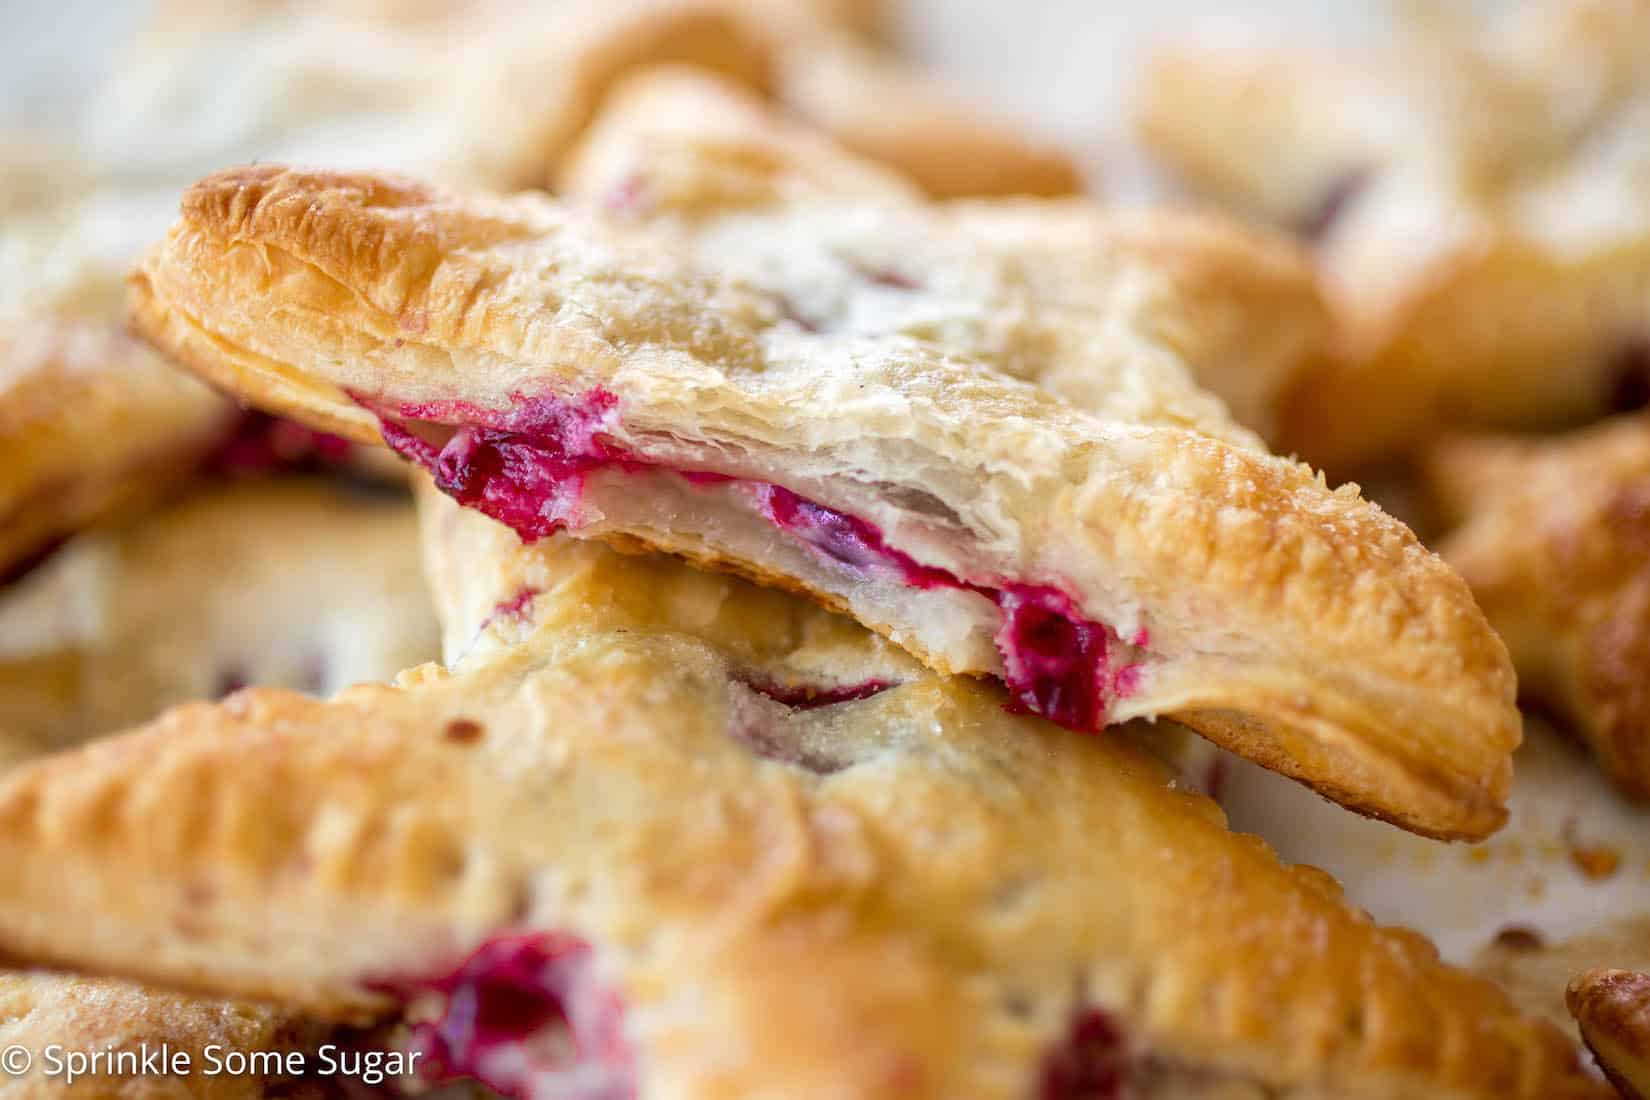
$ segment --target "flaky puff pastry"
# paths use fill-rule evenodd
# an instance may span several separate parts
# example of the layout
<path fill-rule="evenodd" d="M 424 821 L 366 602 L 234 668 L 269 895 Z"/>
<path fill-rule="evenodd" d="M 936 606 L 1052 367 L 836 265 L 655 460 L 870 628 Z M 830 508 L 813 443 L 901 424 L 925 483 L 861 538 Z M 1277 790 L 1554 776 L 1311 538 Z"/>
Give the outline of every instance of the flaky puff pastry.
<path fill-rule="evenodd" d="M 1441 552 L 1464 575 L 1488 617 L 1510 648 L 1523 692 L 1569 719 L 1621 790 L 1638 799 L 1650 798 L 1650 420 L 1639 414 L 1556 439 L 1465 438 L 1438 445 L 1430 455 L 1426 475 L 1444 516 L 1454 527 L 1440 545 Z"/>
<path fill-rule="evenodd" d="M 1650 398 L 1645 336 L 1650 324 L 1650 8 L 1643 0 L 1539 1 L 1507 7 L 1488 25 L 1415 36 L 1391 53 L 1315 56 L 1297 51 L 1186 47 L 1161 54 L 1146 80 L 1141 108 L 1144 135 L 1179 171 L 1209 189 L 1313 234 L 1349 326 L 1347 358 L 1297 395 L 1288 444 L 1314 460 L 1339 467 L 1406 454 L 1440 427 L 1544 427 L 1573 424 Z"/>
<path fill-rule="evenodd" d="M 362 680 L 382 680 L 438 654 L 438 631 L 421 576 L 413 508 L 403 499 L 291 477 L 207 488 L 172 506 L 122 526 L 76 537 L 40 569 L 0 596 L 0 758 L 68 746 L 151 718 L 167 707 L 190 700 L 217 698 L 253 683 L 325 695 Z"/>
<path fill-rule="evenodd" d="M 1020 302 L 1107 314 L 1109 324 L 1138 330 L 1141 342 L 1170 347 L 1189 365 L 1197 381 L 1224 398 L 1239 422 L 1270 437 L 1278 425 L 1284 396 L 1301 378 L 1335 354 L 1333 323 L 1306 254 L 1283 237 L 1242 228 L 1224 219 L 1184 212 L 1108 210 L 1080 200 L 985 200 L 919 207 L 915 191 L 878 166 L 787 120 L 729 82 L 683 68 L 641 72 L 620 85 L 565 164 L 558 188 L 570 198 L 680 236 L 671 247 L 694 249 L 710 262 L 781 294 L 807 317 L 832 312 L 830 269 L 841 262 L 890 279 L 915 270 L 932 290 L 946 290 L 944 272 L 994 267 L 994 282 L 980 290 L 1004 298 L 995 316 L 987 302 L 970 311 L 959 301 L 940 317 L 925 296 L 911 297 L 906 317 L 894 315 L 900 298 L 884 295 L 885 328 L 922 323 L 948 339 L 989 344 L 1002 365 L 1084 406 L 1101 405 L 1114 394 L 1120 341 L 1097 336 L 1079 320 L 1068 331 L 1032 324 Z"/>
<path fill-rule="evenodd" d="M 1173 790 L 1161 766 L 1120 739 L 1090 739 L 1004 712 L 987 686 L 929 675 L 863 699 L 822 706 L 782 702 L 747 684 L 739 661 L 668 625 L 671 610 L 612 629 L 574 607 L 520 648 L 495 648 L 447 672 L 432 666 L 322 702 L 262 688 L 174 711 L 148 728 L 16 771 L 0 783 L 0 946 L 5 952 L 273 1002 L 345 1022 L 411 1003 L 420 1042 L 445 1064 L 520 1097 L 1014 1098 L 1139 1097 L 1595 1098 L 1605 1094 L 1552 1025 L 1517 1015 L 1496 987 L 1443 965 L 1419 935 L 1375 927 L 1319 871 L 1283 867 L 1259 841 L 1229 834 L 1211 801 Z"/>
<path fill-rule="evenodd" d="M 1007 676 L 1020 706 L 1082 728 L 1144 715 L 1175 714 L 1214 738 L 1357 808 L 1439 836 L 1478 836 L 1499 825 L 1518 724 L 1506 655 L 1457 577 L 1399 525 L 1347 488 L 1333 493 L 1304 466 L 1268 456 L 1192 385 L 1174 353 L 1142 341 L 1096 359 L 1116 379 L 1085 413 L 998 368 L 1010 358 L 949 311 L 1020 303 L 1032 330 L 1108 337 L 1107 312 L 1003 292 L 996 264 L 880 274 L 841 264 L 822 273 L 832 314 L 802 318 L 780 294 L 653 246 L 655 240 L 539 198 L 466 198 L 398 179 L 263 167 L 223 172 L 188 192 L 180 222 L 135 278 L 134 322 L 158 347 L 247 398 L 361 439 L 389 438 L 404 454 L 440 468 L 443 487 L 534 537 L 567 525 L 580 535 L 631 540 L 795 589 L 852 614 L 943 671 Z M 934 303 L 925 324 L 906 298 Z"/>
<path fill-rule="evenodd" d="M 1566 1002 L 1600 1068 L 1615 1086 L 1624 1100 L 1641 1100 L 1650 1093 L 1650 975 L 1626 970 L 1596 969 L 1576 975 L 1566 989 Z"/>

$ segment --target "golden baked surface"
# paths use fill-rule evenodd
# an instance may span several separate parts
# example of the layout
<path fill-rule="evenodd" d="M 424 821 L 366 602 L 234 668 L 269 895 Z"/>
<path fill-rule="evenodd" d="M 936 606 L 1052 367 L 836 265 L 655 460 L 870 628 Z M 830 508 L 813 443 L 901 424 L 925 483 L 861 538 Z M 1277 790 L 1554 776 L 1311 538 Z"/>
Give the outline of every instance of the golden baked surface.
<path fill-rule="evenodd" d="M 571 409 L 601 391 L 603 443 L 654 465 L 771 483 L 878 526 L 901 552 L 960 577 L 1058 585 L 1084 613 L 1145 650 L 1137 680 L 1107 716 L 1174 714 L 1216 739 L 1357 808 L 1439 836 L 1480 836 L 1498 826 L 1518 729 L 1507 657 L 1458 578 L 1401 526 L 1347 488 L 1332 492 L 1303 465 L 1269 456 L 1194 385 L 1174 352 L 1128 333 L 1084 412 L 1013 376 L 1014 355 L 987 337 L 879 321 L 869 304 L 890 293 L 929 295 L 837 265 L 844 313 L 801 321 L 782 295 L 716 267 L 650 247 L 652 236 L 543 199 L 461 197 L 400 179 L 260 167 L 213 175 L 185 195 L 182 219 L 135 279 L 135 321 L 147 338 L 219 385 L 321 427 L 369 440 L 409 418 L 445 435 L 546 399 Z M 927 593 L 927 614 L 900 587 L 861 583 L 788 540 L 757 539 L 740 481 L 690 487 L 670 474 L 596 473 L 583 480 L 584 498 L 615 516 L 671 493 L 697 493 L 695 507 L 579 526 L 583 533 L 631 539 L 809 592 L 891 637 L 942 670 L 998 673 L 985 601 L 964 593 Z M 1107 320 L 1020 291 L 1024 311 L 1052 337 L 1087 322 L 1100 340 Z M 972 301 L 1001 301 L 990 257 L 952 272 Z M 718 506 L 726 528 L 690 526 Z"/>
<path fill-rule="evenodd" d="M 1285 396 L 1305 374 L 1334 357 L 1336 335 L 1307 253 L 1281 234 L 1246 229 L 1225 218 L 1176 210 L 1108 209 L 1084 200 L 981 200 L 928 205 L 899 177 L 777 114 L 737 87 L 708 74 L 680 68 L 647 70 L 622 82 L 562 167 L 557 189 L 571 200 L 669 235 L 670 246 L 695 251 L 705 262 L 779 294 L 806 318 L 836 320 L 851 309 L 831 268 L 844 263 L 921 284 L 926 294 L 883 294 L 860 309 L 881 309 L 876 324 L 953 342 L 1086 408 L 1105 408 L 1114 398 L 1127 356 L 1163 358 L 1164 347 L 1187 364 L 1196 381 L 1224 400 L 1239 423 L 1271 439 L 1280 424 Z M 1220 435 L 1214 416 L 1201 416 L 1198 425 Z"/>

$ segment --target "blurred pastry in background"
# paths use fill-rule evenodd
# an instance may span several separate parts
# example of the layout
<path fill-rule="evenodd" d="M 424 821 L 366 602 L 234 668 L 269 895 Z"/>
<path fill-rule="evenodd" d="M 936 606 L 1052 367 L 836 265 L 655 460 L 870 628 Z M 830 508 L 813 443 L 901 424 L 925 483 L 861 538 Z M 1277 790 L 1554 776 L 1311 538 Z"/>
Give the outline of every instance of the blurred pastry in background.
<path fill-rule="evenodd" d="M 118 526 L 78 536 L 27 577 L 0 592 L 0 759 L 57 749 L 149 718 L 178 702 L 221 697 L 256 683 L 327 695 L 358 681 L 384 680 L 439 653 L 438 633 L 419 565 L 415 519 L 406 498 L 312 479 L 284 478 L 201 489 L 177 504 Z"/>
<path fill-rule="evenodd" d="M 1083 184 L 1069 157 L 950 91 L 862 34 L 880 5 L 779 0 L 433 0 L 408 4 L 332 4 L 287 0 L 281 3 L 163 4 L 145 27 L 89 113 L 88 138 L 96 157 L 128 180 L 164 171 L 177 185 L 226 164 L 269 159 L 412 171 L 451 182 L 507 189 L 544 186 L 617 80 L 646 65 L 677 63 L 709 72 L 780 102 L 826 131 L 889 162 L 938 194 L 1071 193 Z"/>
<path fill-rule="evenodd" d="M 1576 424 L 1650 401 L 1650 47 L 1650 6 L 1639 0 L 1532 0 L 1496 8 L 1487 21 L 1430 25 L 1390 49 L 1351 53 L 1185 45 L 1159 52 L 1142 89 L 1139 126 L 1147 144 L 1191 185 L 1298 230 L 1313 240 L 1346 328 L 1343 363 L 1302 388 L 1294 400 L 1283 445 L 1336 470 L 1404 455 L 1441 427 L 1552 428 Z"/>
<path fill-rule="evenodd" d="M 1566 1002 L 1601 1070 L 1617 1088 L 1624 1100 L 1641 1100 L 1650 1094 L 1650 974 L 1617 969 L 1595 969 L 1577 975 L 1567 987 Z"/>
<path fill-rule="evenodd" d="M 1431 449 L 1423 469 L 1447 531 L 1437 548 L 1459 570 L 1514 658 L 1522 696 L 1554 713 L 1582 737 L 1621 790 L 1635 799 L 1650 799 L 1650 417 L 1633 414 L 1557 438 L 1471 437 L 1443 441 Z"/>
<path fill-rule="evenodd" d="M 1089 409 L 1118 401 L 1120 363 L 1129 356 L 1162 357 L 1165 349 L 1186 363 L 1196 381 L 1224 399 L 1239 422 L 1271 439 L 1278 425 L 1285 395 L 1335 351 L 1332 318 L 1306 254 L 1284 236 L 1208 214 L 1106 208 L 1087 200 L 984 199 L 927 205 L 907 182 L 713 76 L 685 69 L 657 69 L 626 79 L 565 163 L 557 188 L 570 198 L 673 236 L 672 244 L 734 266 L 754 282 L 777 285 L 798 308 L 830 308 L 809 285 L 839 257 L 889 278 L 921 268 L 958 297 L 944 310 L 890 285 L 880 307 L 886 327 L 945 336 L 1002 352 L 1003 367 Z M 1082 328 L 1038 327 L 1028 310 L 1032 307 L 1115 318 L 1103 337 Z M 1025 305 L 994 310 L 964 307 L 970 284 Z M 1232 438 L 1205 416 L 1197 425 Z"/>
<path fill-rule="evenodd" d="M 43 315 L 0 325 L 0 579 L 21 573 L 64 538 L 90 525 L 143 512 L 192 479 L 234 422 L 234 406 L 106 321 Z"/>

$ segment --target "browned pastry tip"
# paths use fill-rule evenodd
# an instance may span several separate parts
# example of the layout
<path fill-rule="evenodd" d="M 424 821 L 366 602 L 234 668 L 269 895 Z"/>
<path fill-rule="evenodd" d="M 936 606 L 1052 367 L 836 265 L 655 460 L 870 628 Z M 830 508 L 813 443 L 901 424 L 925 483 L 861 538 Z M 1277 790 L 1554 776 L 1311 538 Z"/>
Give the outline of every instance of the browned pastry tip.
<path fill-rule="evenodd" d="M 1650 975 L 1633 971 L 1595 968 L 1576 975 L 1567 986 L 1565 1000 L 1599 1066 L 1625 1100 L 1641 1100 L 1650 1093 Z"/>

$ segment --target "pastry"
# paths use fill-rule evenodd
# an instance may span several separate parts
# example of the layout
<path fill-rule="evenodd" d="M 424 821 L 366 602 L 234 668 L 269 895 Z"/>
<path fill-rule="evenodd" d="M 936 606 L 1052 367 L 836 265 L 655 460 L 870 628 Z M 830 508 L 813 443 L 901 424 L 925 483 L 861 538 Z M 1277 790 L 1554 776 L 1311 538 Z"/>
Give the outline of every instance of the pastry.
<path fill-rule="evenodd" d="M 1482 437 L 1451 440 L 1434 448 L 1426 465 L 1428 480 L 1450 531 L 1440 544 L 1441 552 L 1465 577 L 1489 619 L 1510 648 L 1523 694 L 1561 715 L 1584 738 L 1606 771 L 1627 795 L 1650 799 L 1650 419 L 1636 414 L 1558 439 Z"/>
<path fill-rule="evenodd" d="M 1607 1094 L 1552 1025 L 1518 1015 L 1495 987 L 1442 964 L 1419 935 L 1375 927 L 1319 871 L 1281 866 L 1259 841 L 1227 833 L 1212 802 L 1171 789 L 1162 767 L 1118 738 L 1088 739 L 1003 710 L 990 688 L 930 674 L 862 698 L 820 705 L 771 697 L 715 646 L 664 626 L 610 628 L 574 612 L 520 646 L 480 652 L 448 673 L 431 665 L 324 702 L 264 688 L 178 709 L 138 732 L 25 767 L 0 781 L 0 948 L 15 955 L 266 1000 L 328 1020 L 351 1021 L 402 1008 L 433 1073 L 471 1076 L 515 1097 L 894 1097 L 1291 1096 L 1600 1098 Z"/>
<path fill-rule="evenodd" d="M 742 90 L 701 72 L 668 68 L 643 72 L 622 83 L 564 166 L 560 191 L 621 218 L 678 234 L 671 247 L 699 250 L 706 259 L 782 294 L 806 315 L 822 317 L 855 303 L 830 301 L 832 268 L 846 265 L 909 279 L 915 274 L 951 299 L 940 308 L 926 295 L 883 295 L 868 305 L 882 314 L 879 326 L 935 332 L 946 339 L 986 345 L 1006 368 L 1090 408 L 1117 399 L 1119 340 L 1095 335 L 1093 319 L 1071 318 L 1065 327 L 1037 323 L 1024 306 L 1102 311 L 1113 330 L 1126 319 L 1143 343 L 1166 346 L 1187 363 L 1198 381 L 1226 400 L 1239 422 L 1268 436 L 1275 431 L 1285 393 L 1333 352 L 1334 328 L 1306 255 L 1275 234 L 1244 231 L 1225 219 L 1174 211 L 1105 210 L 1085 201 L 985 200 L 923 207 L 908 184 L 803 127 L 788 123 Z"/>
<path fill-rule="evenodd" d="M 1600 1067 L 1625 1100 L 1640 1100 L 1650 1093 L 1650 976 L 1634 971 L 1594 969 L 1575 976 L 1566 990 L 1566 1002 Z"/>
<path fill-rule="evenodd" d="M 1347 359 L 1298 394 L 1288 445 L 1335 467 L 1405 454 L 1441 426 L 1534 428 L 1572 424 L 1649 400 L 1650 156 L 1650 7 L 1638 0 L 1535 0 L 1501 7 L 1488 25 L 1418 36 L 1389 53 L 1342 56 L 1204 46 L 1164 52 L 1148 75 L 1141 107 L 1144 137 L 1193 182 L 1278 219 L 1294 223 L 1313 236 L 1350 331 Z"/>
<path fill-rule="evenodd" d="M 1084 730 L 1136 716 L 1173 714 L 1216 740 L 1362 810 L 1438 836 L 1480 836 L 1499 825 L 1518 726 L 1506 656 L 1456 576 L 1351 487 L 1333 493 L 1304 466 L 1268 455 L 1194 388 L 1170 351 L 1126 346 L 1106 366 L 1118 378 L 1083 412 L 1000 370 L 997 349 L 916 326 L 889 332 L 874 304 L 927 294 L 921 272 L 829 271 L 825 317 L 772 291 L 650 246 L 650 238 L 541 198 L 466 198 L 399 179 L 260 166 L 213 175 L 185 195 L 182 219 L 134 278 L 134 323 L 152 342 L 222 386 L 330 432 L 388 443 L 436 473 L 442 489 L 535 539 L 556 530 L 644 544 L 804 592 L 882 632 L 936 669 L 1003 677 L 1012 705 Z M 1028 320 L 1052 333 L 1101 318 L 1058 306 Z M 936 273 L 965 286 L 975 276 L 966 269 Z"/>
<path fill-rule="evenodd" d="M 212 488 L 120 528 L 80 535 L 30 577 L 0 595 L 0 757 L 58 748 L 149 719 L 168 706 L 194 699 L 217 698 L 254 682 L 325 694 L 362 680 L 382 680 L 437 654 L 438 636 L 419 568 L 415 521 L 407 501 L 300 479 L 286 479 Z"/>

